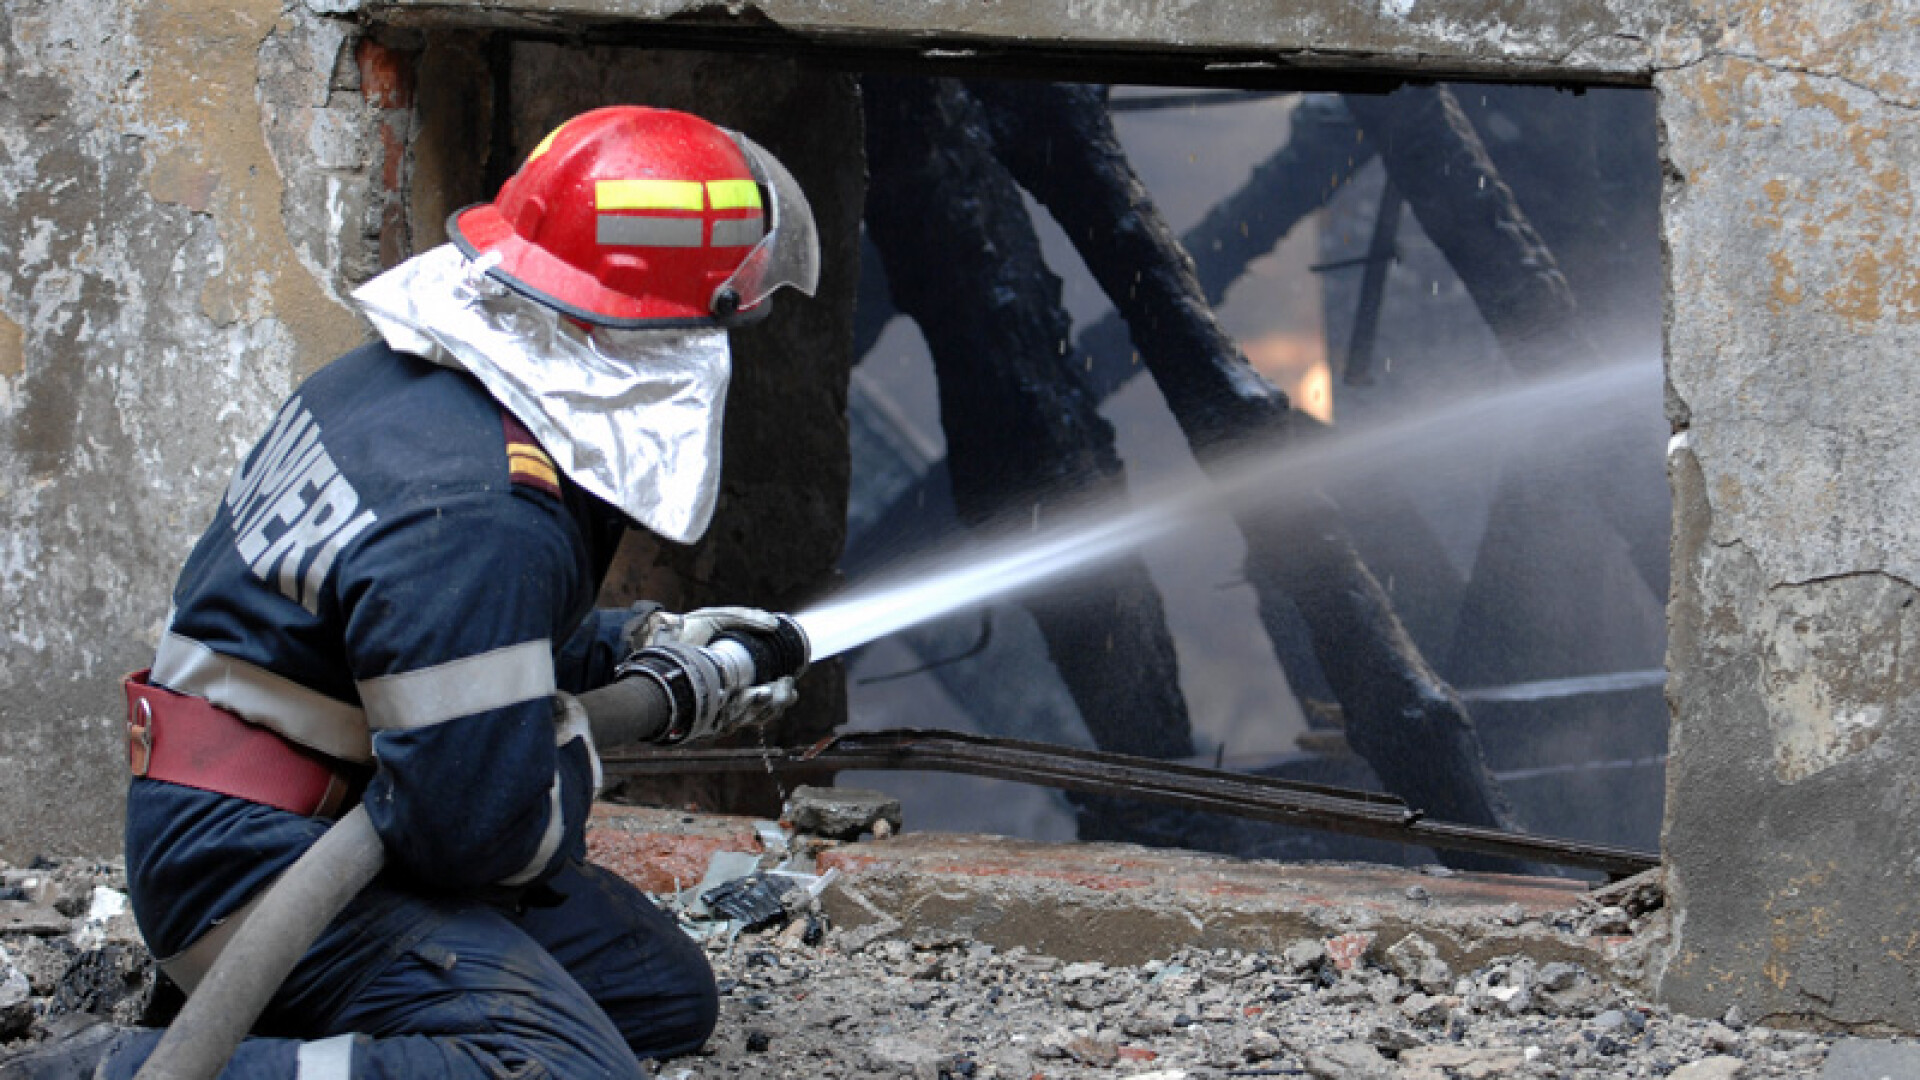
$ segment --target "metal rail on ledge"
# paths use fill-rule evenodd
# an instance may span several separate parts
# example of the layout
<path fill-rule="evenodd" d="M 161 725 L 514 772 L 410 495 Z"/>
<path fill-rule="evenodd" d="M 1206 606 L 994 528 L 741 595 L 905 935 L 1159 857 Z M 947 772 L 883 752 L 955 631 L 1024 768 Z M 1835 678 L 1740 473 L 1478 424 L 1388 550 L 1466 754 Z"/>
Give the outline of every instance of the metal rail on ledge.
<path fill-rule="evenodd" d="M 1502 856 L 1603 872 L 1617 880 L 1659 866 L 1657 854 L 1626 848 L 1432 820 L 1392 795 L 1223 771 L 1118 754 L 948 732 L 904 729 L 836 734 L 806 749 L 730 748 L 624 749 L 604 755 L 606 773 L 625 776 L 752 771 L 797 774 L 858 770 L 927 770 L 972 774 L 1087 793 L 1138 799 L 1181 807 L 1408 844 Z"/>

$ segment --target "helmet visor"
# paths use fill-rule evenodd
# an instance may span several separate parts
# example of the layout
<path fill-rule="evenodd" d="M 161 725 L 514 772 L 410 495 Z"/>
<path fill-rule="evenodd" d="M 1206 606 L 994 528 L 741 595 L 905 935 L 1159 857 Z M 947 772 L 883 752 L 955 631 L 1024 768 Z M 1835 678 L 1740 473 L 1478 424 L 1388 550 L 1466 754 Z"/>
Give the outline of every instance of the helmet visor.
<path fill-rule="evenodd" d="M 817 286 L 820 259 L 818 235 L 810 206 L 797 181 L 773 155 L 739 132 L 727 131 L 746 159 L 755 179 L 769 194 L 769 229 L 729 278 L 716 291 L 716 314 L 729 307 L 737 312 L 751 310 L 782 286 L 791 286 L 811 297 Z M 730 292 L 731 302 L 719 299 Z"/>

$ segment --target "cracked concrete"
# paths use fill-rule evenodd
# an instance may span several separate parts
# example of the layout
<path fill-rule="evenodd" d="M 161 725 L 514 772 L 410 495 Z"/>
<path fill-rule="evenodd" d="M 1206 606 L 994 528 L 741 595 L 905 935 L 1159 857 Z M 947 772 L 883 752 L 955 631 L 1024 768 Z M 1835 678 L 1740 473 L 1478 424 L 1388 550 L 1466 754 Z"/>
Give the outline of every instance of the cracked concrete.
<path fill-rule="evenodd" d="M 1913 654 L 1920 537 L 1920 449 L 1910 435 L 1920 376 L 1906 360 L 1920 347 L 1920 221 L 1915 190 L 1920 72 L 1913 5 L 1807 4 L 1787 13 L 1745 4 L 1714 5 L 1721 34 L 1696 62 L 1658 74 L 1670 174 L 1663 220 L 1670 260 L 1669 372 L 1673 420 L 1682 431 L 1670 459 L 1675 509 L 1668 696 L 1674 711 L 1665 851 L 1677 921 L 1660 992 L 1678 1007 L 1710 1013 L 1737 1002 L 1750 1018 L 1857 1030 L 1915 1030 L 1920 1023 L 1920 962 L 1913 939 L 1920 784 L 1912 764 L 1920 739 Z"/>

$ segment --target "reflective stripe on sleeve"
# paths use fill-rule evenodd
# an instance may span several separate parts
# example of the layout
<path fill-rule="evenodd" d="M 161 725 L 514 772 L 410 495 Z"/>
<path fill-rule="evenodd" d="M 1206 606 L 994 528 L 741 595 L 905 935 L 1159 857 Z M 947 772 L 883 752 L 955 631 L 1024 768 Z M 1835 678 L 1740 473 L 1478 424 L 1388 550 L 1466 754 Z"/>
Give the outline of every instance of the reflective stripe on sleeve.
<path fill-rule="evenodd" d="M 561 799 L 561 777 L 557 770 L 550 791 L 549 817 L 538 848 L 527 864 L 519 871 L 508 877 L 501 879 L 500 884 L 511 887 L 528 883 L 535 878 L 553 857 L 559 848 L 564 828 L 564 814 Z"/>
<path fill-rule="evenodd" d="M 352 1052 L 356 1036 L 350 1033 L 322 1040 L 302 1043 L 296 1053 L 296 1080 L 352 1080 Z"/>
<path fill-rule="evenodd" d="M 376 731 L 407 730 L 431 726 L 448 720 L 551 696 L 556 688 L 550 641 L 539 639 L 413 671 L 361 681 L 357 684 L 370 727 Z"/>
<path fill-rule="evenodd" d="M 330 697 L 253 664 L 222 654 L 202 643 L 170 631 L 161 639 L 150 678 L 155 682 L 177 692 L 198 696 L 247 720 L 273 730 L 292 741 L 342 760 L 363 763 L 373 760 L 366 714 L 359 707 Z"/>
<path fill-rule="evenodd" d="M 557 692 L 556 747 L 564 747 L 576 739 L 581 739 L 590 762 L 592 788 L 594 796 L 598 796 L 605 785 L 603 766 L 593 738 L 590 722 L 585 709 L 573 695 L 563 692 Z"/>

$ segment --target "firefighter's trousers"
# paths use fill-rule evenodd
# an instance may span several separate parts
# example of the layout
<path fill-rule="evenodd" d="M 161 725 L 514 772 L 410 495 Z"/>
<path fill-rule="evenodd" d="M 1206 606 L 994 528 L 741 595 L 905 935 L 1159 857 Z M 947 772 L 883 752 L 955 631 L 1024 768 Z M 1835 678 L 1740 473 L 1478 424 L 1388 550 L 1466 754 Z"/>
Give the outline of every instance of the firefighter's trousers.
<path fill-rule="evenodd" d="M 386 1080 L 645 1077 L 641 1060 L 689 1053 L 705 1042 L 718 1016 L 714 977 L 701 949 L 636 888 L 599 867 L 574 863 L 515 903 L 427 898 L 379 880 L 349 906 L 298 965 L 256 1029 L 221 1075 L 230 1080 Z M 161 1036 L 150 1031 L 113 1055 L 104 1072 L 112 1080 L 130 1080 Z"/>

